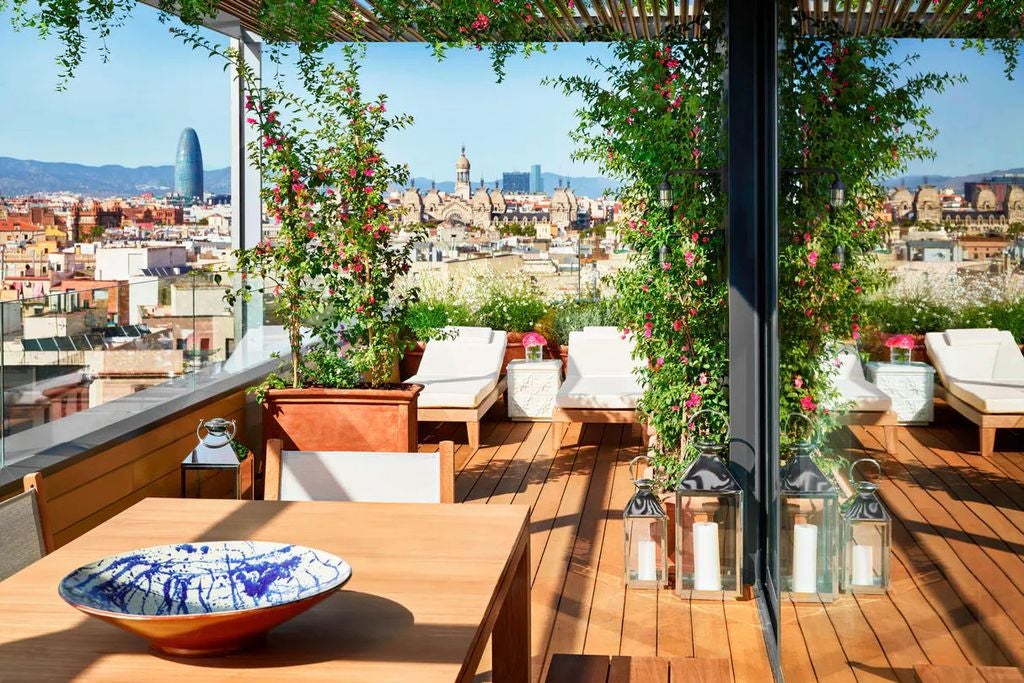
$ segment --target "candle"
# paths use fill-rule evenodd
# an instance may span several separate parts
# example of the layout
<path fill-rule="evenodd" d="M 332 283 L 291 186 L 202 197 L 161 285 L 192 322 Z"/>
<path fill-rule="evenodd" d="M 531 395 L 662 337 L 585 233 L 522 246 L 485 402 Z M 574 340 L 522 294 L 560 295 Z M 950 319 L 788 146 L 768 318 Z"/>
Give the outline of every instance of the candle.
<path fill-rule="evenodd" d="M 817 593 L 817 537 L 818 527 L 812 524 L 799 523 L 794 525 L 793 570 L 792 591 L 799 593 Z"/>
<path fill-rule="evenodd" d="M 719 526 L 716 522 L 695 522 L 692 527 L 694 560 L 694 590 L 717 591 L 722 590 L 720 563 L 720 553 L 718 536 Z"/>
<path fill-rule="evenodd" d="M 870 586 L 874 585 L 873 558 L 873 548 L 869 545 L 854 545 L 852 549 L 852 561 L 853 565 L 852 570 L 853 575 L 852 580 L 853 585 Z"/>
<path fill-rule="evenodd" d="M 638 555 L 638 562 L 637 579 L 641 581 L 657 581 L 657 544 L 652 540 L 639 540 L 637 549 Z"/>

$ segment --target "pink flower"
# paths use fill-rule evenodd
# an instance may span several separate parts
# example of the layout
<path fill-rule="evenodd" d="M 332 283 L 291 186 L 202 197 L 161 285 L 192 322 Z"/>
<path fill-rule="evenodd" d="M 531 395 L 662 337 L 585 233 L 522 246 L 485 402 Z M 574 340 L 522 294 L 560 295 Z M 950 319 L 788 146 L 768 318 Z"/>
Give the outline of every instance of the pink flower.
<path fill-rule="evenodd" d="M 804 384 L 802 377 L 798 375 L 794 380 L 793 383 L 796 388 L 802 388 Z"/>
<path fill-rule="evenodd" d="M 256 123 L 256 119 L 250 117 L 246 119 L 246 123 L 251 125 Z"/>
<path fill-rule="evenodd" d="M 802 409 L 807 412 L 811 412 L 815 410 L 817 406 L 814 402 L 812 397 L 810 394 L 806 394 L 800 401 Z"/>
<path fill-rule="evenodd" d="M 544 336 L 537 332 L 529 332 L 524 335 L 522 341 L 524 348 L 536 346 L 547 346 L 547 341 Z"/>
<path fill-rule="evenodd" d="M 681 328 L 683 323 L 679 320 L 675 320 L 672 324 L 673 330 L 678 332 Z"/>
<path fill-rule="evenodd" d="M 663 270 L 667 271 L 671 269 L 671 264 L 670 262 L 666 262 L 662 264 Z"/>
<path fill-rule="evenodd" d="M 818 252 L 815 250 L 813 250 L 808 253 L 807 259 L 809 264 L 812 268 L 816 267 L 818 256 Z"/>
<path fill-rule="evenodd" d="M 684 255 L 685 262 L 688 267 L 692 267 L 695 263 L 696 255 L 691 251 L 687 251 Z"/>
<path fill-rule="evenodd" d="M 840 263 L 836 262 L 835 261 L 832 265 L 833 270 L 837 271 L 841 270 L 842 267 Z"/>
<path fill-rule="evenodd" d="M 706 373 L 702 372 L 699 376 L 699 384 L 703 386 L 703 385 L 707 385 L 708 381 L 708 378 Z"/>
<path fill-rule="evenodd" d="M 371 169 L 368 169 L 364 170 L 364 176 L 368 177 L 372 177 L 374 175 L 374 171 Z"/>
<path fill-rule="evenodd" d="M 888 338 L 884 343 L 887 348 L 898 348 L 908 350 L 913 350 L 917 344 L 911 335 L 903 335 L 896 335 Z"/>
<path fill-rule="evenodd" d="M 357 172 L 355 168 L 350 168 L 348 173 L 351 178 L 355 178 L 357 174 Z"/>
<path fill-rule="evenodd" d="M 644 325 L 644 329 L 643 336 L 646 338 L 651 338 L 653 331 L 653 326 L 651 322 L 646 322 Z"/>
<path fill-rule="evenodd" d="M 700 406 L 702 401 L 702 397 L 696 393 L 691 393 L 689 398 L 684 405 L 688 408 L 695 408 Z"/>

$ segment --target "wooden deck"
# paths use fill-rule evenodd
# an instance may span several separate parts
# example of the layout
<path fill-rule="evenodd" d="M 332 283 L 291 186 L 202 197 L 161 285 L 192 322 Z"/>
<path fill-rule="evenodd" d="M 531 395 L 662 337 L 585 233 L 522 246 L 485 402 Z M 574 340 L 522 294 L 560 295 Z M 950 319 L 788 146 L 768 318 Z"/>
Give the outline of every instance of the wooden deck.
<path fill-rule="evenodd" d="M 628 462 L 640 452 L 639 427 L 627 425 L 570 425 L 558 457 L 550 457 L 545 446 L 549 425 L 545 423 L 485 422 L 482 427 L 482 447 L 474 453 L 464 446 L 456 449 L 456 501 L 472 504 L 516 504 L 533 506 L 531 539 L 533 664 L 536 678 L 541 676 L 552 653 L 564 653 L 729 659 L 736 681 L 771 681 L 771 673 L 761 633 L 756 606 L 753 602 L 689 602 L 678 599 L 671 591 L 626 591 L 623 586 L 623 538 L 622 509 L 634 490 L 628 475 Z M 420 434 L 429 445 L 453 434 L 464 442 L 463 427 L 444 425 Z M 489 661 L 485 655 L 478 680 L 489 680 Z"/>
<path fill-rule="evenodd" d="M 894 516 L 893 586 L 887 596 L 841 597 L 829 605 L 783 603 L 782 661 L 786 681 L 915 681 L 914 666 L 1024 666 L 1024 432 L 1000 432 L 996 455 L 985 461 L 977 455 L 976 431 L 958 416 L 940 407 L 932 427 L 900 429 L 901 444 L 895 457 L 883 454 L 881 427 L 853 427 L 849 456 L 878 458 L 886 469 L 881 495 Z M 639 429 L 621 425 L 572 425 L 556 458 L 548 455 L 544 446 L 549 424 L 484 422 L 481 448 L 474 452 L 463 446 L 456 450 L 456 500 L 469 504 L 532 505 L 533 655 L 535 677 L 541 678 L 552 653 L 712 658 L 728 658 L 735 681 L 769 681 L 771 676 L 754 602 L 683 602 L 670 592 L 628 592 L 622 587 L 622 509 L 632 492 L 626 465 L 640 450 Z M 463 427 L 456 425 L 423 426 L 421 438 L 428 445 L 450 436 L 464 441 Z M 485 656 L 478 680 L 489 680 L 489 658 Z"/>

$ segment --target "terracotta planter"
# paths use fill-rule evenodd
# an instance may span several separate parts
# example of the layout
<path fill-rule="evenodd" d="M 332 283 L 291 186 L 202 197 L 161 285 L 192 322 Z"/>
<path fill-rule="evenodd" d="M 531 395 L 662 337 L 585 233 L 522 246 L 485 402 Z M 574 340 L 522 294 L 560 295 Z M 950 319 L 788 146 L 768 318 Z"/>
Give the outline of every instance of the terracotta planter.
<path fill-rule="evenodd" d="M 418 385 L 404 385 L 393 389 L 282 389 L 269 391 L 263 407 L 263 439 L 281 438 L 286 450 L 413 452 L 418 448 L 417 412 L 417 397 L 422 387 Z"/>
<path fill-rule="evenodd" d="M 886 362 L 889 362 L 889 349 L 885 345 L 885 341 L 890 338 L 898 335 L 895 333 L 890 333 L 878 332 L 877 339 L 878 344 L 877 349 L 872 349 L 872 358 Z M 909 336 L 915 340 L 915 346 L 912 352 L 911 360 L 915 362 L 929 363 L 925 343 L 925 337 L 921 334 L 910 334 Z"/>
<path fill-rule="evenodd" d="M 408 379 L 417 373 L 419 368 L 426 345 L 426 342 L 417 341 L 414 348 L 407 350 L 404 355 L 399 364 L 400 376 L 402 380 Z"/>
<path fill-rule="evenodd" d="M 525 360 L 525 349 L 522 344 L 522 340 L 525 332 L 507 332 L 507 343 L 504 358 L 502 363 L 501 374 L 506 374 L 507 366 L 511 360 Z"/>

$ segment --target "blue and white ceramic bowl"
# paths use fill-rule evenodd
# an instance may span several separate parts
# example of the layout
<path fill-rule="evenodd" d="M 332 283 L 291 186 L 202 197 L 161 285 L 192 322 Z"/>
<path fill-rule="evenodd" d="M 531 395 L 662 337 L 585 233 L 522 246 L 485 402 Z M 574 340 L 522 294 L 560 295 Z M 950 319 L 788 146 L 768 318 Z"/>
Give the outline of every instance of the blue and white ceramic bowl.
<path fill-rule="evenodd" d="M 297 545 L 251 541 L 220 541 L 150 547 L 106 558 L 77 569 L 63 578 L 58 589 L 62 598 L 74 607 L 146 638 L 155 649 L 171 654 L 197 656 L 219 654 L 245 648 L 260 640 L 266 631 L 321 601 L 350 580 L 351 568 L 345 561 L 329 553 Z"/>

